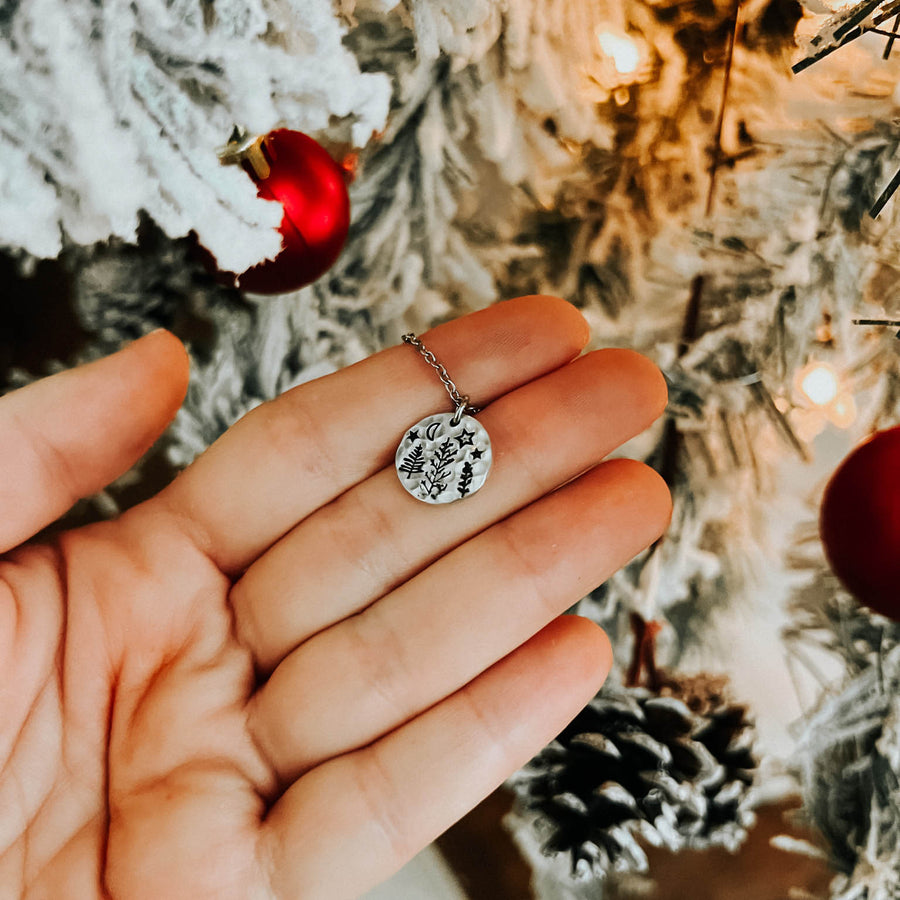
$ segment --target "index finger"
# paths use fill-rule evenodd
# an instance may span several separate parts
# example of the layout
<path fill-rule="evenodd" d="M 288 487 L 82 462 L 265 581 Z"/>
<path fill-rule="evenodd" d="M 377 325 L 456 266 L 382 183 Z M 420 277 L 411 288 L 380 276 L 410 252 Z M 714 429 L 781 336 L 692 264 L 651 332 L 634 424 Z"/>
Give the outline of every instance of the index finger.
<path fill-rule="evenodd" d="M 240 572 L 300 520 L 362 480 L 390 464 L 403 431 L 427 414 L 450 409 L 451 404 L 439 379 L 410 346 L 394 346 L 341 371 L 297 387 L 249 412 L 154 500 L 176 516 L 196 542 L 225 573 Z M 577 310 L 559 297 L 533 296 L 507 301 L 438 326 L 421 337 L 475 406 L 480 407 L 507 392 L 571 361 L 583 348 L 589 337 L 588 325 Z"/>
<path fill-rule="evenodd" d="M 118 353 L 37 381 L 2 397 L 0 406 L 0 554 L 16 546 L 62 515 L 75 501 L 104 488 L 146 452 L 174 416 L 183 399 L 188 379 L 188 360 L 182 344 L 169 333 L 160 331 L 140 338 Z"/>

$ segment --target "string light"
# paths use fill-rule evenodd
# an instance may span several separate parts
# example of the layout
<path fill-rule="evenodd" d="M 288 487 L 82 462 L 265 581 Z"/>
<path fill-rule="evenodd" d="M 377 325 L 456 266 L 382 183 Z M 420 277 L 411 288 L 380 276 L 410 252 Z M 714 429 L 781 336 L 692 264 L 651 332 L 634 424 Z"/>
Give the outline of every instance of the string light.
<path fill-rule="evenodd" d="M 798 373 L 797 383 L 800 394 L 816 407 L 828 407 L 837 397 L 840 390 L 838 375 L 832 366 L 824 362 L 812 361 Z"/>
<path fill-rule="evenodd" d="M 612 31 L 600 25 L 596 32 L 598 42 L 603 53 L 611 60 L 616 71 L 621 75 L 627 75 L 635 73 L 641 64 L 641 50 L 635 41 L 623 32 Z"/>
<path fill-rule="evenodd" d="M 619 105 L 626 105 L 630 99 L 629 87 L 644 82 L 652 77 L 649 48 L 642 38 L 620 26 L 606 23 L 600 25 L 595 29 L 598 51 L 595 63 L 590 66 L 586 73 L 591 83 L 600 90 L 598 97 L 604 101 L 611 98 Z"/>
<path fill-rule="evenodd" d="M 790 416 L 793 425 L 801 440 L 810 441 L 823 430 L 828 421 L 840 429 L 849 428 L 856 419 L 857 411 L 853 396 L 843 382 L 837 370 L 827 362 L 813 359 L 795 373 L 794 386 L 798 406 L 791 411 Z"/>

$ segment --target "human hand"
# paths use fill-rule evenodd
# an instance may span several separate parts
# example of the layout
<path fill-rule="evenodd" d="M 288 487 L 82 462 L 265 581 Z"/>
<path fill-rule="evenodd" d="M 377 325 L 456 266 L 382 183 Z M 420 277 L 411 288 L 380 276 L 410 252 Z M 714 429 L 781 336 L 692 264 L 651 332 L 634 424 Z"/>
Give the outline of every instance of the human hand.
<path fill-rule="evenodd" d="M 555 298 L 513 300 L 438 327 L 422 338 L 480 408 L 495 451 L 491 475 L 479 494 L 440 508 L 414 500 L 397 481 L 391 460 L 400 437 L 419 417 L 448 407 L 443 388 L 412 348 L 399 345 L 326 378 L 299 387 L 249 413 L 160 494 L 114 520 L 63 533 L 48 543 L 21 544 L 70 506 L 128 469 L 161 433 L 183 399 L 189 373 L 184 349 L 168 332 L 150 335 L 110 358 L 35 383 L 0 400 L 0 618 L 0 897 L 259 900 L 353 898 L 382 880 L 478 802 L 552 738 L 595 693 L 611 665 L 609 641 L 593 622 L 560 614 L 661 533 L 671 512 L 667 490 L 655 472 L 631 460 L 598 461 L 661 414 L 665 384 L 653 365 L 630 351 L 601 350 L 571 362 L 587 341 L 587 326 L 575 309 Z"/>

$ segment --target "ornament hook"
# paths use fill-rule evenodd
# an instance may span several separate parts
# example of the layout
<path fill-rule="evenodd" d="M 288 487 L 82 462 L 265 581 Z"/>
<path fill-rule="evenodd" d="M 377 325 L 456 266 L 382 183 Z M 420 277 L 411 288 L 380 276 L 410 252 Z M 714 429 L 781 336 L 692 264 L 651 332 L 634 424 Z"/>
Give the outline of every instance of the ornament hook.
<path fill-rule="evenodd" d="M 241 165 L 245 163 L 249 164 L 258 179 L 263 180 L 267 179 L 271 173 L 271 168 L 268 160 L 263 150 L 264 135 L 252 135 L 240 126 L 235 125 L 227 144 L 216 151 L 220 163 L 224 165 Z"/>

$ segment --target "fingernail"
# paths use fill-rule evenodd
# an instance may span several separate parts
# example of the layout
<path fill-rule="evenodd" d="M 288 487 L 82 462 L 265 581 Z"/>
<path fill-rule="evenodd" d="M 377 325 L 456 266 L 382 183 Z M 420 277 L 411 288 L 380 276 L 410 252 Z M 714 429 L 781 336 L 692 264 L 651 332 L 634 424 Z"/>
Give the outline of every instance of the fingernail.
<path fill-rule="evenodd" d="M 166 331 L 167 329 L 161 327 L 153 330 L 134 339 L 123 344 L 120 348 L 120 350 L 125 350 L 140 343 L 149 339 L 154 336 Z"/>

